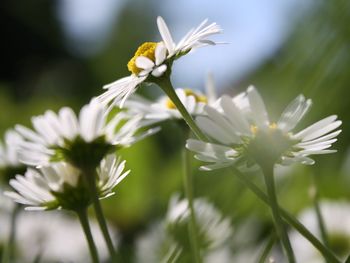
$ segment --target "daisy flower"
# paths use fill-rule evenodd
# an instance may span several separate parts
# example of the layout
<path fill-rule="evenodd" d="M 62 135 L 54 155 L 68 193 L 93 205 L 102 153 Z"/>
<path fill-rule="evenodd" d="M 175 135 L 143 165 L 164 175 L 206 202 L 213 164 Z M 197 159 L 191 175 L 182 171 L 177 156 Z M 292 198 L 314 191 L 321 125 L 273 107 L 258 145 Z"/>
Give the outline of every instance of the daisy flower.
<path fill-rule="evenodd" d="M 227 96 L 223 96 L 219 99 L 219 103 L 216 108 L 209 106 L 205 106 L 204 110 L 208 116 L 201 116 L 197 117 L 196 121 L 201 130 L 214 141 L 210 143 L 192 139 L 188 139 L 186 147 L 190 150 L 196 152 L 195 158 L 210 164 L 200 167 L 204 170 L 211 170 L 229 166 L 235 164 L 240 164 L 242 160 L 261 165 L 267 161 L 284 165 L 288 165 L 294 163 L 300 163 L 310 165 L 314 164 L 314 160 L 309 157 L 311 155 L 332 153 L 337 151 L 329 149 L 335 141 L 341 130 L 336 130 L 341 124 L 336 115 L 330 116 L 321 120 L 298 132 L 293 132 L 294 129 L 308 111 L 311 105 L 311 100 L 300 95 L 288 105 L 277 122 L 270 121 L 263 101 L 256 89 L 251 85 L 247 91 L 233 98 Z"/>
<path fill-rule="evenodd" d="M 229 219 L 224 217 L 214 206 L 204 199 L 198 198 L 194 200 L 194 210 L 196 217 L 199 239 L 201 244 L 199 245 L 205 250 L 214 250 L 224 245 L 232 235 L 233 230 Z M 170 201 L 167 215 L 166 216 L 166 221 L 168 225 L 168 230 L 176 236 L 181 230 L 183 228 L 184 232 L 187 233 L 187 228 L 190 217 L 190 212 L 187 199 L 180 200 L 178 196 L 174 196 Z"/>
<path fill-rule="evenodd" d="M 162 17 L 158 17 L 157 20 L 158 29 L 162 39 L 160 42 L 145 42 L 138 48 L 133 58 L 128 63 L 128 69 L 131 73 L 131 76 L 125 77 L 103 87 L 103 88 L 108 90 L 99 97 L 100 101 L 104 104 L 108 104 L 110 101 L 114 101 L 114 104 L 118 104 L 122 107 L 128 96 L 135 92 L 135 91 L 139 85 L 150 78 L 158 78 L 171 70 L 172 63 L 177 59 L 191 51 L 197 48 L 209 45 L 214 45 L 217 43 L 208 39 L 209 36 L 220 33 L 222 31 L 216 23 L 207 24 L 207 20 L 205 20 L 196 28 L 192 29 L 176 44 L 173 39 L 171 34 L 165 22 Z"/>
<path fill-rule="evenodd" d="M 24 172 L 25 166 L 19 161 L 18 150 L 18 145 L 23 142 L 23 138 L 15 131 L 10 129 L 5 132 L 4 140 L 2 144 L 0 141 L 0 174 L 2 174 L 5 179 L 6 183 L 17 173 Z"/>
<path fill-rule="evenodd" d="M 140 127 L 141 115 L 135 116 L 127 120 L 125 114 L 121 113 L 116 114 L 111 120 L 107 122 L 107 112 L 105 108 L 94 99 L 89 104 L 84 106 L 77 117 L 71 108 L 65 107 L 60 110 L 57 114 L 49 110 L 43 115 L 37 116 L 32 118 L 33 130 L 20 125 L 16 125 L 15 129 L 25 140 L 19 144 L 19 157 L 22 162 L 31 166 L 47 166 L 50 162 L 67 161 L 81 168 L 89 164 L 94 169 L 105 155 L 114 148 L 126 147 L 158 131 L 158 128 L 151 129 L 140 134 L 136 135 Z"/>
<path fill-rule="evenodd" d="M 11 129 L 5 132 L 4 141 L 2 144 L 0 141 L 0 167 L 10 166 L 15 167 L 21 165 L 21 164 L 18 157 L 17 146 L 18 148 L 19 143 L 23 141 L 23 139 L 18 133 Z"/>
<path fill-rule="evenodd" d="M 350 229 L 349 225 L 343 222 L 349 222 L 350 218 L 350 204 L 346 202 L 326 201 L 322 201 L 320 204 L 320 208 L 326 231 L 329 243 L 329 248 L 344 262 L 350 253 Z M 298 233 L 293 230 L 290 234 L 290 240 L 298 262 L 320 263 L 325 262 L 324 257 L 303 237 Z M 301 212 L 299 219 L 302 224 L 313 233 L 316 237 L 321 238 L 321 235 L 315 210 L 314 208 L 308 208 Z"/>
<path fill-rule="evenodd" d="M 16 242 L 16 262 L 31 262 L 40 256 L 40 262 L 66 262 L 83 263 L 90 262 L 89 252 L 84 235 L 81 232 L 81 227 L 78 221 L 73 217 L 57 211 L 53 211 L 45 213 L 20 213 L 16 229 L 18 242 Z M 91 219 L 90 223 L 91 230 L 102 262 L 107 262 L 109 257 L 107 249 L 103 242 L 104 240 L 100 230 L 98 224 L 95 220 Z M 109 223 L 108 228 L 113 231 L 114 236 L 117 236 L 117 230 Z"/>
<path fill-rule="evenodd" d="M 192 262 L 191 252 L 189 250 L 190 244 L 188 238 L 188 225 L 190 218 L 190 213 L 187 200 L 180 200 L 178 196 L 174 196 L 170 200 L 167 215 L 164 219 L 151 227 L 151 229 L 138 239 L 137 246 L 137 262 Z M 227 244 L 232 235 L 233 231 L 229 219 L 224 217 L 214 206 L 204 199 L 194 199 L 194 205 L 199 235 L 199 243 L 204 263 L 221 262 L 232 262 L 232 254 Z"/>
<path fill-rule="evenodd" d="M 158 122 L 164 121 L 170 119 L 182 119 L 182 116 L 170 98 L 166 96 L 162 96 L 155 102 L 146 99 L 138 95 L 134 94 L 132 97 L 125 102 L 125 107 L 129 113 L 133 115 L 138 114 L 144 114 L 144 121 L 145 125 L 152 124 Z M 203 111 L 205 105 L 213 105 L 216 101 L 216 93 L 212 77 L 211 75 L 208 75 L 206 85 L 206 93 L 205 95 L 200 92 L 185 88 L 177 88 L 175 91 L 180 100 L 186 109 L 192 116 L 196 116 L 204 114 L 204 109 Z"/>
<path fill-rule="evenodd" d="M 60 209 L 75 210 L 87 207 L 91 202 L 90 192 L 83 179 L 81 171 L 68 163 L 62 162 L 53 163 L 49 166 L 42 167 L 38 169 L 28 168 L 24 175 L 17 175 L 14 179 L 10 180 L 10 184 L 15 191 L 6 191 L 4 194 L 12 199 L 16 202 L 25 205 L 27 210 L 45 210 Z M 113 188 L 123 180 L 129 173 L 129 171 L 124 172 L 125 162 L 118 159 L 113 155 L 108 155 L 101 163 L 97 171 L 97 187 L 100 198 L 105 198 L 114 195 Z"/>

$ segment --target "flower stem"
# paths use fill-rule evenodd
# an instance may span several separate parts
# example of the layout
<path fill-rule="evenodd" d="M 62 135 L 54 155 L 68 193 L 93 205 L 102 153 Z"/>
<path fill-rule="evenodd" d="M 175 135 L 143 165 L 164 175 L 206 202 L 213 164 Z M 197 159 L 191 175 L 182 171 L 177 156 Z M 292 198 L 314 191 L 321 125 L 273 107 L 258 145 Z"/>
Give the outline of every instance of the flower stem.
<path fill-rule="evenodd" d="M 267 190 L 268 195 L 270 202 L 272 214 L 274 219 L 277 232 L 278 236 L 280 237 L 289 262 L 291 263 L 295 263 L 295 258 L 292 247 L 291 246 L 289 238 L 285 228 L 284 223 L 281 217 L 278 204 L 276 192 L 275 187 L 273 169 L 274 165 L 272 164 L 270 165 L 262 166 L 263 173 Z"/>
<path fill-rule="evenodd" d="M 179 111 L 183 118 L 190 128 L 195 135 L 200 139 L 204 141 L 205 141 L 209 140 L 207 138 L 199 128 L 194 121 L 191 115 L 190 115 L 177 95 L 174 88 L 173 87 L 169 76 L 165 76 L 165 77 L 157 79 L 156 83 L 166 94 L 174 104 Z"/>
<path fill-rule="evenodd" d="M 307 228 L 298 221 L 295 217 L 285 210 L 283 208 L 279 207 L 280 212 L 282 217 L 303 236 L 322 254 L 329 263 L 341 263 L 341 262 L 330 249 L 322 244 Z M 232 170 L 236 177 L 249 189 L 262 201 L 266 204 L 270 206 L 269 199 L 266 194 L 253 183 L 243 174 L 233 167 Z"/>
<path fill-rule="evenodd" d="M 313 185 L 311 189 L 311 197 L 313 200 L 317 220 L 323 243 L 325 244 L 325 246 L 329 247 L 329 242 L 325 225 L 323 217 L 321 211 L 319 203 L 319 193 L 317 185 L 317 181 L 315 177 L 315 175 L 313 175 L 314 184 Z"/>
<path fill-rule="evenodd" d="M 110 254 L 111 259 L 112 259 L 114 263 L 116 260 L 116 255 L 111 237 L 108 230 L 106 221 L 102 210 L 96 185 L 96 181 L 95 179 L 96 177 L 95 172 L 86 172 L 87 184 L 88 182 L 89 189 L 92 196 L 92 200 L 96 218 L 98 222 L 105 241 Z"/>
<path fill-rule="evenodd" d="M 262 252 L 261 256 L 259 258 L 259 263 L 265 263 L 266 261 L 266 259 L 270 253 L 271 249 L 272 249 L 274 244 L 276 240 L 276 236 L 273 234 L 268 241 L 263 251 Z"/>
<path fill-rule="evenodd" d="M 92 234 L 91 235 L 91 230 L 89 225 L 87 213 L 86 209 L 82 209 L 80 210 L 76 210 L 76 212 L 78 216 L 82 227 L 86 237 L 88 244 L 92 260 L 93 263 L 99 263 L 98 254 L 95 243 L 94 242 Z"/>
<path fill-rule="evenodd" d="M 1 262 L 4 263 L 8 263 L 13 262 L 14 258 L 15 239 L 16 233 L 17 220 L 21 207 L 21 205 L 17 204 L 16 203 L 11 214 L 10 223 L 10 230 L 8 242 L 7 247 L 4 249 Z"/>
<path fill-rule="evenodd" d="M 188 204 L 190 212 L 190 221 L 188 226 L 189 228 L 189 236 L 191 244 L 194 257 L 194 262 L 198 263 L 201 262 L 201 258 L 200 253 L 198 242 L 198 233 L 197 229 L 196 218 L 193 202 L 193 179 L 191 169 L 191 163 L 190 165 L 191 156 L 189 152 L 185 147 L 183 150 L 183 155 L 184 173 L 183 171 L 184 179 L 183 177 L 185 193 L 188 201 Z"/>

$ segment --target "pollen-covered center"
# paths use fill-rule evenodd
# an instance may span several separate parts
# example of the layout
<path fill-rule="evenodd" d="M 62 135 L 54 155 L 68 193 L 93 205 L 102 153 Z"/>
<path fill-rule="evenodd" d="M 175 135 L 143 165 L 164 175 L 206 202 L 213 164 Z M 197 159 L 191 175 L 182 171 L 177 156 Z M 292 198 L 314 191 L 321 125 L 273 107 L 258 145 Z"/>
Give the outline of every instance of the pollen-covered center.
<path fill-rule="evenodd" d="M 272 122 L 274 123 L 269 124 L 268 129 L 268 130 L 270 133 L 275 131 L 278 127 L 276 123 Z M 259 130 L 257 126 L 256 125 L 252 125 L 251 124 L 250 129 L 254 136 L 257 135 L 257 134 Z"/>
<path fill-rule="evenodd" d="M 136 75 L 140 73 L 143 70 L 136 66 L 136 61 L 137 57 L 142 56 L 146 57 L 155 62 L 155 51 L 157 44 L 156 42 L 145 42 L 139 47 L 135 53 L 135 54 L 130 60 L 127 65 L 129 71 Z"/>
<path fill-rule="evenodd" d="M 207 104 L 208 100 L 206 96 L 199 94 L 195 93 L 193 90 L 189 89 L 184 89 L 184 94 L 185 92 L 186 97 L 193 96 L 197 104 L 201 102 L 205 104 Z M 174 103 L 168 98 L 166 101 L 166 107 L 169 109 L 176 109 L 176 107 Z"/>
<path fill-rule="evenodd" d="M 270 123 L 267 128 L 260 128 L 254 125 L 249 126 L 253 136 L 252 138 L 246 138 L 245 142 L 245 146 L 246 154 L 260 164 L 266 161 L 272 161 L 276 162 L 281 156 L 286 154 L 290 151 L 290 147 L 295 143 L 290 139 L 290 136 L 279 129 L 276 123 Z"/>

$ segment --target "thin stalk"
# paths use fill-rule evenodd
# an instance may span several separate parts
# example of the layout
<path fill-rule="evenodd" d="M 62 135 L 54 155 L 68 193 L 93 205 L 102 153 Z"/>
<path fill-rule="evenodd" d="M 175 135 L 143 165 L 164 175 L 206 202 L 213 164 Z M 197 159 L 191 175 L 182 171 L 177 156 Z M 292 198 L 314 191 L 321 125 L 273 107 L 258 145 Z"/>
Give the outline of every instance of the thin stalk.
<path fill-rule="evenodd" d="M 95 181 L 96 176 L 94 172 L 86 172 L 85 174 L 90 192 L 92 196 L 92 200 L 96 218 L 98 222 L 105 241 L 110 254 L 111 259 L 112 259 L 114 263 L 116 260 L 116 255 L 111 237 L 108 230 L 107 225 L 102 209 L 96 185 L 96 179 Z"/>
<path fill-rule="evenodd" d="M 271 236 L 266 245 L 259 258 L 259 263 L 265 263 L 267 258 L 270 253 L 271 249 L 272 249 L 274 244 L 276 240 L 276 236 L 275 235 L 271 235 Z"/>
<path fill-rule="evenodd" d="M 189 152 L 185 147 L 183 150 L 183 157 L 184 171 L 183 173 L 184 177 L 183 179 L 185 192 L 190 212 L 190 221 L 188 226 L 189 228 L 189 236 L 193 253 L 194 258 L 194 262 L 198 263 L 202 262 L 198 243 L 198 230 L 196 222 L 196 217 L 193 202 L 193 179 L 191 170 L 191 166 L 190 159 L 191 161 L 191 156 Z"/>
<path fill-rule="evenodd" d="M 280 238 L 282 243 L 289 262 L 291 263 L 295 263 L 295 258 L 286 229 L 285 228 L 284 223 L 281 217 L 275 188 L 273 169 L 274 165 L 272 163 L 271 165 L 267 165 L 263 167 L 262 168 L 264 176 L 267 191 L 269 200 L 270 200 L 271 209 L 274 220 L 277 233 Z"/>
<path fill-rule="evenodd" d="M 98 254 L 93 238 L 88 220 L 87 212 L 86 209 L 80 209 L 82 210 L 77 210 L 76 212 L 78 216 L 82 227 L 86 237 L 88 244 L 92 260 L 93 263 L 99 263 Z"/>
<path fill-rule="evenodd" d="M 20 211 L 21 207 L 21 205 L 17 204 L 16 203 L 11 214 L 10 221 L 10 229 L 8 241 L 7 246 L 6 246 L 2 256 L 2 263 L 8 263 L 13 262 L 14 258 L 15 239 L 16 233 L 17 221 L 18 215 Z"/>
<path fill-rule="evenodd" d="M 279 208 L 281 215 L 286 221 L 289 224 L 295 229 L 311 243 L 324 257 L 329 263 L 342 263 L 333 252 L 327 247 L 322 244 L 311 232 L 292 215 L 281 207 Z M 270 206 L 269 199 L 266 194 L 253 183 L 244 175 L 237 170 L 233 168 L 232 170 L 235 176 L 249 189 L 263 202 Z"/>
<path fill-rule="evenodd" d="M 315 175 L 313 175 L 314 183 L 312 187 L 312 193 L 311 193 L 315 210 L 319 229 L 320 231 L 322 240 L 325 245 L 325 246 L 329 247 L 329 241 L 325 225 L 323 217 L 321 213 L 321 211 L 319 203 L 319 193 L 316 181 Z"/>
<path fill-rule="evenodd" d="M 170 99 L 174 104 L 179 111 L 183 118 L 190 128 L 195 135 L 200 139 L 204 141 L 205 141 L 209 140 L 207 138 L 199 128 L 196 124 L 192 117 L 188 112 L 177 95 L 174 88 L 173 87 L 169 77 L 165 77 L 157 80 L 159 81 L 155 82 L 157 83 Z"/>

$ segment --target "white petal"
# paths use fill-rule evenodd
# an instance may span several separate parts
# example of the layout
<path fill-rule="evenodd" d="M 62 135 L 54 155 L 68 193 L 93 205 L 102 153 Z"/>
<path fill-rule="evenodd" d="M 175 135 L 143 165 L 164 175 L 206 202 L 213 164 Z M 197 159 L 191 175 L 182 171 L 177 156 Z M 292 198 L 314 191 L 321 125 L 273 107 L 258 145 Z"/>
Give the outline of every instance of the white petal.
<path fill-rule="evenodd" d="M 226 145 L 228 145 L 232 143 L 236 143 L 236 141 L 232 141 L 232 136 L 230 135 L 230 131 L 227 131 L 221 128 L 215 123 L 210 119 L 206 117 L 199 116 L 196 120 L 197 124 L 201 130 L 202 130 L 208 135 L 217 141 L 222 143 Z"/>
<path fill-rule="evenodd" d="M 242 134 L 249 135 L 251 134 L 249 122 L 244 118 L 244 116 L 229 97 L 224 95 L 220 99 L 220 104 L 225 114 L 225 115 L 236 129 Z"/>
<path fill-rule="evenodd" d="M 208 72 L 205 85 L 206 94 L 208 101 L 209 106 L 217 100 L 217 97 L 215 85 L 213 76 L 210 72 L 209 74 Z"/>
<path fill-rule="evenodd" d="M 300 145 L 302 146 L 309 145 L 313 144 L 327 141 L 334 138 L 340 134 L 342 130 L 338 130 L 336 131 L 326 135 L 313 140 L 307 141 L 300 143 L 297 144 L 297 146 Z"/>
<path fill-rule="evenodd" d="M 160 77 L 165 72 L 167 68 L 167 65 L 164 64 L 160 66 L 155 68 L 152 72 L 152 75 L 156 77 Z"/>
<path fill-rule="evenodd" d="M 135 63 L 138 68 L 147 70 L 153 68 L 155 64 L 154 63 L 151 59 L 148 58 L 143 56 L 139 56 L 138 58 L 137 56 Z"/>
<path fill-rule="evenodd" d="M 162 17 L 158 16 L 157 19 L 157 21 L 158 29 L 161 35 L 163 41 L 168 51 L 169 55 L 170 56 L 172 56 L 174 54 L 175 48 L 174 42 L 171 35 L 169 30 L 165 22 Z"/>
<path fill-rule="evenodd" d="M 293 129 L 304 116 L 310 108 L 312 104 L 311 100 L 309 100 L 309 99 L 305 101 L 305 97 L 302 95 L 300 95 L 290 103 L 286 108 L 282 114 L 277 124 L 279 128 L 285 132 L 287 132 Z"/>
<path fill-rule="evenodd" d="M 310 134 L 320 129 L 321 129 L 331 123 L 337 119 L 337 117 L 336 115 L 332 115 L 332 116 L 327 117 L 313 124 L 301 131 L 294 135 L 293 134 L 293 138 L 298 139 L 304 138 Z"/>
<path fill-rule="evenodd" d="M 265 105 L 260 95 L 257 91 L 254 86 L 250 86 L 247 90 L 247 93 L 252 113 L 257 126 L 262 128 L 266 127 L 269 123 L 268 115 L 266 110 Z"/>
<path fill-rule="evenodd" d="M 156 66 L 158 66 L 163 63 L 166 57 L 167 50 L 163 43 L 161 42 L 162 43 L 158 43 L 155 50 L 155 60 L 156 62 L 155 61 Z"/>
<path fill-rule="evenodd" d="M 340 121 L 336 121 L 332 123 L 331 123 L 324 127 L 318 130 L 317 130 L 312 133 L 310 133 L 302 139 L 302 141 L 306 141 L 314 139 L 326 134 L 331 131 L 332 131 L 340 126 L 343 123 Z"/>
<path fill-rule="evenodd" d="M 229 122 L 217 111 L 213 108 L 209 106 L 205 106 L 204 109 L 210 119 L 218 126 L 223 130 L 227 131 L 227 133 L 231 138 L 231 142 L 240 143 L 241 141 L 239 137 L 239 136 L 236 135 L 239 130 L 237 131 L 233 125 Z"/>

